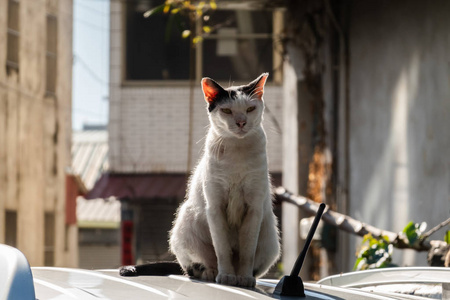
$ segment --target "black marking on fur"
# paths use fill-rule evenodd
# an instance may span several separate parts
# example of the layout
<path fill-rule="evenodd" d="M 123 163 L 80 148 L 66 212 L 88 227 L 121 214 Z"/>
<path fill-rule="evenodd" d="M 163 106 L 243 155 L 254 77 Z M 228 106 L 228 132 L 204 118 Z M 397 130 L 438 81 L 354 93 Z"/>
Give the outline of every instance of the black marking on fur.
<path fill-rule="evenodd" d="M 218 94 L 214 100 L 214 101 L 209 104 L 208 109 L 209 112 L 212 112 L 217 106 L 226 102 L 235 100 L 237 96 L 237 91 L 233 89 L 228 89 L 224 90 L 219 93 Z"/>
<path fill-rule="evenodd" d="M 193 277 L 194 276 L 194 272 L 193 268 L 189 267 L 187 269 L 187 273 L 189 277 Z"/>
<path fill-rule="evenodd" d="M 229 95 L 229 99 L 231 100 L 235 100 L 237 97 L 237 91 L 233 90 L 228 90 Z"/>
<path fill-rule="evenodd" d="M 210 105 L 209 103 L 208 110 L 210 112 L 211 112 L 216 108 L 216 104 L 215 103 L 211 103 Z"/>
<path fill-rule="evenodd" d="M 122 276 L 138 276 L 135 266 L 122 266 L 119 271 L 119 274 Z"/>
<path fill-rule="evenodd" d="M 206 268 L 203 264 L 198 263 L 194 263 L 187 267 L 187 274 L 191 277 L 200 277 L 200 275 L 204 272 Z"/>
<path fill-rule="evenodd" d="M 178 263 L 174 262 L 154 262 L 140 265 L 130 266 L 124 266 L 120 268 L 119 273 L 122 276 L 143 276 L 141 275 L 150 276 L 156 276 L 179 275 L 185 275 L 181 267 Z"/>
<path fill-rule="evenodd" d="M 211 112 L 220 104 L 227 101 L 231 101 L 237 99 L 237 92 L 241 92 L 249 96 L 253 94 L 255 89 L 264 76 L 268 76 L 268 73 L 263 73 L 257 78 L 251 82 L 246 85 L 237 86 L 226 88 L 228 89 L 223 89 L 217 82 L 210 78 L 208 79 L 216 86 L 217 90 L 217 94 L 213 100 L 214 101 L 208 101 L 209 103 L 208 107 L 208 111 Z"/>
<path fill-rule="evenodd" d="M 268 75 L 268 73 L 262 73 L 259 77 L 248 84 L 247 85 L 235 86 L 224 89 L 216 82 L 214 80 L 210 79 L 213 83 L 217 86 L 218 90 L 217 94 L 213 100 L 213 101 L 209 102 L 208 109 L 210 113 L 219 105 L 225 102 L 229 101 L 233 101 L 237 99 L 238 91 L 248 96 L 250 96 L 254 93 L 256 88 L 258 84 L 262 79 L 263 77 Z"/>

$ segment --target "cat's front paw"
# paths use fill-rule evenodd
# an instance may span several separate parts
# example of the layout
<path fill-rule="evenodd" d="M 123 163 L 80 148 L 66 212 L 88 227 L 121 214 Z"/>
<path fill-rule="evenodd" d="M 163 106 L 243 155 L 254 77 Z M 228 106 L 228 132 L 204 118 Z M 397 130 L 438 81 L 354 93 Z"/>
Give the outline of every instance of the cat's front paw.
<path fill-rule="evenodd" d="M 119 272 L 121 276 L 138 276 L 137 271 L 135 266 L 124 266 L 120 268 Z"/>
<path fill-rule="evenodd" d="M 237 276 L 237 284 L 238 286 L 247 287 L 255 287 L 256 283 L 256 281 L 255 277 L 251 276 Z"/>
<path fill-rule="evenodd" d="M 236 275 L 232 274 L 219 273 L 216 278 L 216 282 L 220 284 L 229 285 L 235 286 L 237 283 L 237 279 Z"/>
<path fill-rule="evenodd" d="M 201 279 L 201 280 L 206 281 L 214 282 L 216 277 L 218 273 L 219 272 L 215 269 L 211 269 L 207 268 L 202 272 Z"/>

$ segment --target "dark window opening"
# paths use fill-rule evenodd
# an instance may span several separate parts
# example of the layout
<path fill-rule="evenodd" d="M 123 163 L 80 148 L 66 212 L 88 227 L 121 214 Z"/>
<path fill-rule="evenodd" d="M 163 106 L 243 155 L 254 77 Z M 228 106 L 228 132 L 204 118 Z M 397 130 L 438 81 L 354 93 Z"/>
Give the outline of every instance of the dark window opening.
<path fill-rule="evenodd" d="M 158 12 L 147 18 L 143 17 L 145 12 L 164 3 L 163 1 L 148 1 L 126 2 L 126 59 L 125 78 L 130 81 L 147 80 L 189 80 L 190 67 L 195 66 L 195 79 L 199 81 L 202 76 L 208 76 L 220 81 L 245 82 L 252 80 L 264 72 L 279 72 L 278 67 L 274 67 L 274 57 L 276 53 L 274 45 L 279 43 L 274 40 L 274 32 L 280 32 L 280 24 L 274 26 L 274 11 L 266 10 L 210 10 L 203 15 L 202 19 L 197 22 L 197 32 L 201 32 L 204 25 L 211 29 L 210 34 L 203 34 L 203 41 L 196 45 L 197 51 L 196 61 L 189 63 L 190 39 L 181 37 L 182 31 L 189 28 L 189 21 L 180 14 Z M 268 80 L 274 80 L 275 76 L 271 76 Z"/>
<path fill-rule="evenodd" d="M 152 1 L 142 7 L 142 3 L 132 1 L 126 3 L 127 11 L 127 18 L 126 27 L 127 38 L 126 45 L 126 80 L 185 80 L 189 79 L 189 70 L 190 40 L 181 38 L 182 29 L 188 28 L 188 22 L 178 14 L 171 14 L 157 13 L 147 18 L 144 17 L 144 12 L 163 3 L 163 1 Z"/>
<path fill-rule="evenodd" d="M 14 247 L 18 246 L 17 245 L 17 213 L 16 211 L 6 210 L 5 213 L 5 244 Z"/>
<path fill-rule="evenodd" d="M 9 0 L 8 3 L 7 40 L 7 60 L 6 65 L 8 75 L 14 69 L 17 73 L 19 69 L 19 43 L 20 39 L 19 30 L 19 0 Z"/>
<path fill-rule="evenodd" d="M 248 11 L 221 10 L 211 12 L 210 16 L 204 23 L 213 29 L 213 34 L 205 36 L 203 44 L 203 66 L 202 70 L 203 76 L 209 76 L 217 80 L 230 81 L 247 81 L 252 80 L 264 72 L 271 71 L 273 67 L 272 17 L 273 13 L 270 11 Z"/>
<path fill-rule="evenodd" d="M 44 222 L 44 265 L 47 266 L 52 266 L 54 265 L 55 243 L 55 214 L 52 212 L 47 212 L 45 213 Z"/>
<path fill-rule="evenodd" d="M 220 55 L 219 51 L 221 40 L 205 40 L 203 45 L 204 53 L 203 74 L 217 80 L 230 81 L 250 81 L 254 79 L 262 73 L 272 70 L 272 41 L 266 39 L 262 40 L 252 39 L 234 39 L 232 43 L 235 43 L 236 51 L 236 55 Z"/>
<path fill-rule="evenodd" d="M 47 17 L 47 34 L 46 57 L 46 92 L 52 94 L 56 94 L 56 87 L 57 75 L 56 77 L 57 69 L 57 20 L 56 16 L 48 14 Z"/>

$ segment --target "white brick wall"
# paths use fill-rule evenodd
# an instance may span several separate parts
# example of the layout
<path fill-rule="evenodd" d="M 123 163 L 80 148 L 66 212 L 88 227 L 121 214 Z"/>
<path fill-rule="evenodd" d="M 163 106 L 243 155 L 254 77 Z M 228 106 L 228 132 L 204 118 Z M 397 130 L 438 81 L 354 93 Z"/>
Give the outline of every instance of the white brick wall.
<path fill-rule="evenodd" d="M 121 9 L 120 2 L 111 2 L 111 11 L 110 102 L 109 141 L 111 171 L 116 172 L 187 172 L 189 113 L 189 86 L 154 87 L 154 86 L 122 86 L 122 33 Z M 265 96 L 266 103 L 273 115 L 266 112 L 264 124 L 268 137 L 269 167 L 272 172 L 281 172 L 281 134 L 277 131 L 277 127 L 273 121 L 274 116 L 282 125 L 282 87 L 267 86 Z M 206 106 L 199 83 L 194 92 L 194 106 L 192 152 L 192 164 L 195 165 L 201 153 L 208 124 Z"/>
<path fill-rule="evenodd" d="M 189 87 L 157 87 L 135 88 L 128 87 L 117 91 L 120 99 L 111 102 L 110 137 L 110 161 L 112 171 L 121 172 L 186 172 L 187 168 L 189 117 Z M 206 105 L 200 88 L 196 88 L 194 94 L 192 161 L 194 165 L 201 153 L 208 124 Z M 277 130 L 271 114 L 266 113 L 264 123 L 269 141 L 269 149 L 270 167 L 272 171 L 281 171 L 281 155 L 279 149 L 281 142 L 281 136 Z M 281 113 L 281 91 L 279 87 L 267 87 L 265 98 L 269 108 L 279 122 Z"/>

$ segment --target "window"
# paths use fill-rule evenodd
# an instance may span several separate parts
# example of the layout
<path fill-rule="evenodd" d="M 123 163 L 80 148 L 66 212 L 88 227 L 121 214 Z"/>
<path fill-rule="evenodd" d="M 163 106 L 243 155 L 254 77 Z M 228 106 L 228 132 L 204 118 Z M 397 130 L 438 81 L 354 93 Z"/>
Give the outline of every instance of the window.
<path fill-rule="evenodd" d="M 272 12 L 268 11 L 244 11 L 225 10 L 221 11 L 212 11 L 210 16 L 203 23 L 211 28 L 216 28 L 212 34 L 204 36 L 203 44 L 200 50 L 203 58 L 201 71 L 204 76 L 208 76 L 217 80 L 232 81 L 248 81 L 252 80 L 262 73 L 273 69 L 272 18 Z"/>
<path fill-rule="evenodd" d="M 46 57 L 46 92 L 49 94 L 56 94 L 57 66 L 57 19 L 55 15 L 49 14 L 47 16 L 46 28 L 47 34 Z"/>
<path fill-rule="evenodd" d="M 146 18 L 143 15 L 146 11 L 163 3 L 163 1 L 126 1 L 126 72 L 125 76 L 127 80 L 184 80 L 189 79 L 189 53 L 190 49 L 189 39 L 181 39 L 181 27 L 174 26 L 168 27 L 169 18 L 177 18 L 170 24 L 178 23 L 182 26 L 186 25 L 184 20 L 178 15 L 158 13 Z"/>
<path fill-rule="evenodd" d="M 212 29 L 211 33 L 203 35 L 203 40 L 196 48 L 194 67 L 195 78 L 198 82 L 203 76 L 208 76 L 220 81 L 245 82 L 252 80 L 262 73 L 268 71 L 272 73 L 277 72 L 281 75 L 281 54 L 274 50 L 274 34 L 280 32 L 281 23 L 274 20 L 278 11 L 264 10 L 210 10 L 196 25 L 198 33 L 205 25 Z M 157 13 L 147 18 L 143 17 L 144 12 L 161 4 L 164 1 L 133 1 L 127 2 L 126 19 L 127 28 L 126 51 L 126 64 L 125 79 L 129 81 L 176 80 L 188 80 L 190 67 L 189 61 L 190 41 L 181 37 L 182 30 L 188 28 L 188 21 L 184 19 L 178 14 L 171 14 Z M 271 76 L 271 80 L 277 77 Z"/>
<path fill-rule="evenodd" d="M 53 266 L 54 264 L 54 258 L 55 230 L 55 214 L 52 212 L 45 212 L 44 221 L 44 265 L 47 266 Z"/>
<path fill-rule="evenodd" d="M 9 0 L 8 3 L 7 39 L 7 71 L 9 74 L 11 70 L 16 70 L 18 73 L 19 67 L 19 0 Z"/>
<path fill-rule="evenodd" d="M 6 210 L 5 213 L 5 244 L 15 247 L 17 246 L 17 213 L 16 211 Z"/>

